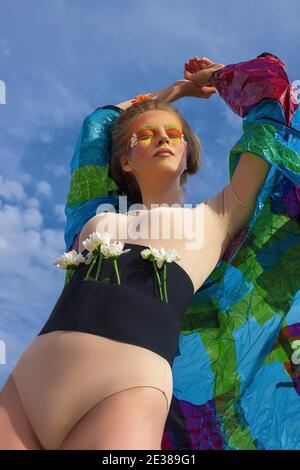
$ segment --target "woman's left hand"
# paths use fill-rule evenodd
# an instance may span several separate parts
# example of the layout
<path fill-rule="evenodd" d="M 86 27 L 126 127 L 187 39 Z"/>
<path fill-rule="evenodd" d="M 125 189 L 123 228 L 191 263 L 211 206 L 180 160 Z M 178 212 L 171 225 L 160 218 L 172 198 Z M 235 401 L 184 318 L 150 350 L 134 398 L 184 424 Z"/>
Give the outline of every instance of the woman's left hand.
<path fill-rule="evenodd" d="M 193 96 L 201 98 L 208 98 L 214 94 L 217 91 L 216 88 L 209 84 L 208 80 L 213 72 L 214 71 L 224 67 L 226 65 L 216 63 L 205 57 L 200 58 L 196 56 L 194 58 L 189 60 L 189 62 L 185 63 L 185 68 L 184 73 L 185 79 L 183 82 L 190 82 L 190 86 L 188 83 L 183 87 L 185 93 L 185 87 L 188 94 L 183 96 Z"/>

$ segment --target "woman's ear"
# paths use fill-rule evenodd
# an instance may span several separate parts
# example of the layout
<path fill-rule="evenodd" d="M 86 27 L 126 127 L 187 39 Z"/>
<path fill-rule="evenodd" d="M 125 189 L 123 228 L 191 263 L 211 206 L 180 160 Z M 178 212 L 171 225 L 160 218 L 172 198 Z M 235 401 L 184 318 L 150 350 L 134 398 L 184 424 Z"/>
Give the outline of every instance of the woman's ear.
<path fill-rule="evenodd" d="M 131 172 L 132 170 L 132 166 L 129 158 L 128 155 L 122 155 L 120 159 L 121 166 L 123 171 L 127 172 Z"/>

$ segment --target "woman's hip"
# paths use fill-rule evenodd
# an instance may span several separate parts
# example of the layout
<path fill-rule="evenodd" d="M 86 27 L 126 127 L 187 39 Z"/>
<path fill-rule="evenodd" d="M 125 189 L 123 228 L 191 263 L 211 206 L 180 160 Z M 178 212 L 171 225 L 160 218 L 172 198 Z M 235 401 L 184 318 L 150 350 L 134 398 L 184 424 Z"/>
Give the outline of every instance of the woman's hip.
<path fill-rule="evenodd" d="M 63 439 L 80 418 L 93 406 L 110 395 L 127 388 L 142 386 L 152 386 L 160 389 L 171 402 L 173 390 L 172 371 L 167 360 L 152 351 L 138 346 L 91 334 L 74 331 L 64 331 L 60 330 L 38 336 L 28 348 L 23 353 L 12 372 L 26 413 L 36 434 L 45 448 L 58 448 Z"/>

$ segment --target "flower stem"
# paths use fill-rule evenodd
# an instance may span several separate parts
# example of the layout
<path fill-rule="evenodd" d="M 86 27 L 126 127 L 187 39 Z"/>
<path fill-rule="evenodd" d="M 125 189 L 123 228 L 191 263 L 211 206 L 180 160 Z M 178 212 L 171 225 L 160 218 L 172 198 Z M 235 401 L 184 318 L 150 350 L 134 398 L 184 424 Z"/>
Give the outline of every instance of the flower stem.
<path fill-rule="evenodd" d="M 159 288 L 160 296 L 161 300 L 163 300 L 163 296 L 162 292 L 161 283 L 160 277 L 158 272 L 155 260 L 152 260 L 154 267 L 155 271 L 158 284 Z"/>
<path fill-rule="evenodd" d="M 97 258 L 95 256 L 94 259 L 92 261 L 88 271 L 85 277 L 84 276 L 84 280 L 88 280 L 89 275 L 92 269 L 96 262 Z"/>
<path fill-rule="evenodd" d="M 97 282 L 98 280 L 98 278 L 101 271 L 102 262 L 103 258 L 103 254 L 101 253 L 100 252 L 99 260 L 97 268 L 96 279 Z"/>
<path fill-rule="evenodd" d="M 164 290 L 165 297 L 165 301 L 168 303 L 167 289 L 166 284 L 166 279 L 167 267 L 167 263 L 165 262 L 163 267 L 164 269 L 163 274 Z"/>
<path fill-rule="evenodd" d="M 117 261 L 114 257 L 113 260 L 113 262 L 116 275 L 118 284 L 120 285 L 121 284 L 120 282 L 120 278 L 118 270 Z"/>
<path fill-rule="evenodd" d="M 73 267 L 67 267 L 65 281 L 64 286 L 68 285 L 72 276 L 73 272 Z"/>

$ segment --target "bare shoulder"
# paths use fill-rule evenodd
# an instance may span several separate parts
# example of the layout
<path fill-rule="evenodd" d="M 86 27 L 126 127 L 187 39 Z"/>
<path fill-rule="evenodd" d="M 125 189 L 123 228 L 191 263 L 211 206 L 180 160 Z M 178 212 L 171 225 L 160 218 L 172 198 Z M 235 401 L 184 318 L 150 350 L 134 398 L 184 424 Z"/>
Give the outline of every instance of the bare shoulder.
<path fill-rule="evenodd" d="M 80 253 L 83 250 L 82 241 L 89 237 L 91 233 L 98 231 L 103 232 L 109 231 L 113 238 L 117 238 L 118 228 L 121 224 L 123 227 L 125 223 L 126 225 L 127 217 L 123 214 L 119 213 L 113 212 L 101 212 L 96 214 L 87 221 L 83 227 L 80 233 L 79 238 L 79 249 Z"/>
<path fill-rule="evenodd" d="M 96 230 L 97 223 L 99 220 L 99 216 L 107 214 L 105 213 L 96 214 L 93 216 L 86 222 L 81 230 L 79 237 L 79 252 L 83 251 L 82 241 L 86 239 L 90 234 L 91 233 Z"/>

